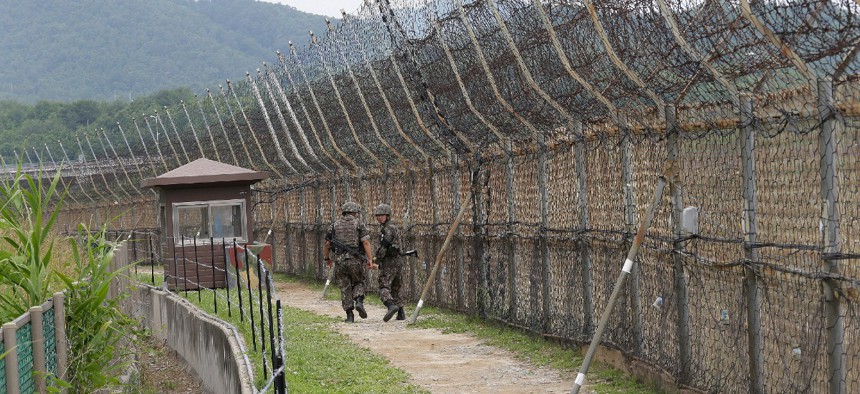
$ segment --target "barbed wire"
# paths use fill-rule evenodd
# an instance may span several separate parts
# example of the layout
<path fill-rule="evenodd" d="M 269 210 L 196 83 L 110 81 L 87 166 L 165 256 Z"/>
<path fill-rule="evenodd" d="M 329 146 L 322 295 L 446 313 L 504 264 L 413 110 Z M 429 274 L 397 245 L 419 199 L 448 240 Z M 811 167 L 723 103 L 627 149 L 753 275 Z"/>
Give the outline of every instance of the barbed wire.
<path fill-rule="evenodd" d="M 521 0 L 368 0 L 358 11 L 321 26 L 305 43 L 291 43 L 272 60 L 249 67 L 249 73 L 196 96 L 194 104 L 181 102 L 133 119 L 117 119 L 117 127 L 76 136 L 77 146 L 31 148 L 3 160 L 6 170 L 20 162 L 28 174 L 61 168 L 60 186 L 70 202 L 60 216 L 68 225 L 138 209 L 132 226 L 158 227 L 156 194 L 142 190 L 141 182 L 203 157 L 272 174 L 255 187 L 253 206 L 258 228 L 273 229 L 287 256 L 286 272 L 322 277 L 318 240 L 344 200 L 358 201 L 366 210 L 379 202 L 389 202 L 407 240 L 431 256 L 460 205 L 473 202 L 477 208 L 458 228 L 455 251 L 444 259 L 432 303 L 480 314 L 554 338 L 582 342 L 591 337 L 598 308 L 607 298 L 619 258 L 631 240 L 656 175 L 668 174 L 671 189 L 646 238 L 636 279 L 604 341 L 630 355 L 671 373 L 677 382 L 704 390 L 749 391 L 765 380 L 772 391 L 822 390 L 828 384 L 860 387 L 856 357 L 846 357 L 847 373 L 828 383 L 820 364 L 826 357 L 821 332 L 837 326 L 820 318 L 838 298 L 846 336 L 855 335 L 859 270 L 850 263 L 860 254 L 858 194 L 860 151 L 860 4 L 853 0 L 752 1 L 664 0 L 602 1 Z M 757 334 L 771 370 L 734 375 L 758 361 L 737 358 L 755 344 Z M 429 273 L 425 265 L 411 265 L 404 277 L 405 292 L 413 292 Z M 697 233 L 688 235 L 680 229 L 685 207 L 698 214 Z M 668 305 L 651 311 L 643 301 L 660 296 Z M 827 344 L 852 355 L 851 342 Z M 758 311 L 758 322 L 745 320 L 749 310 Z M 674 332 L 666 334 L 665 324 L 676 324 Z"/>

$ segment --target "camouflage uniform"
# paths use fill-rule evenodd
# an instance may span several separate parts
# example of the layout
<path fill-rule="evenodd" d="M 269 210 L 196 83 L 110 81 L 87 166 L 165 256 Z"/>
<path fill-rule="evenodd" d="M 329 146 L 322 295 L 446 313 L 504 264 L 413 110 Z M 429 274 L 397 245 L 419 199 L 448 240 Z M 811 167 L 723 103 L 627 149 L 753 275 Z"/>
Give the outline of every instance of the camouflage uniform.
<path fill-rule="evenodd" d="M 380 245 L 375 254 L 380 271 L 378 280 L 379 288 L 379 294 L 381 301 L 388 306 L 390 302 L 402 308 L 403 301 L 400 295 L 400 291 L 402 283 L 402 258 L 400 255 L 400 242 L 399 229 L 389 220 L 381 227 Z"/>
<path fill-rule="evenodd" d="M 379 204 L 374 210 L 377 221 L 382 224 L 379 245 L 375 255 L 380 269 L 379 281 L 379 295 L 387 310 L 382 320 L 387 322 L 397 313 L 397 320 L 404 320 L 403 301 L 400 295 L 400 290 L 402 282 L 402 260 L 400 254 L 400 238 L 398 229 L 391 221 L 392 208 L 387 204 Z"/>
<path fill-rule="evenodd" d="M 343 310 L 350 312 L 354 306 L 354 299 L 365 296 L 364 282 L 365 278 L 364 265 L 360 259 L 345 252 L 332 248 L 330 252 L 334 254 L 335 283 L 341 288 L 341 299 Z M 358 218 L 350 214 L 345 214 L 329 226 L 328 231 L 329 236 L 350 247 L 360 250 L 361 241 L 370 238 L 366 225 Z"/>

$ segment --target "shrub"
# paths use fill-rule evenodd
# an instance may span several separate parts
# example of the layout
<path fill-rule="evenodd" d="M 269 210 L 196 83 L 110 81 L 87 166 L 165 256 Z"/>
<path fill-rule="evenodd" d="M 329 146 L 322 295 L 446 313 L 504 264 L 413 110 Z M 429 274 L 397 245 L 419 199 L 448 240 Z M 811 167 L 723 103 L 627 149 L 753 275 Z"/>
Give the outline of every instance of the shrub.
<path fill-rule="evenodd" d="M 103 230 L 92 233 L 83 225 L 78 226 L 78 239 L 68 239 L 72 251 L 61 256 L 55 256 L 53 227 L 63 202 L 63 194 L 58 192 L 57 185 L 61 175 L 60 170 L 49 180 L 38 173 L 35 179 L 22 172 L 20 163 L 13 177 L 0 180 L 0 290 L 0 318 L 7 322 L 27 312 L 29 307 L 41 304 L 51 297 L 56 284 L 65 284 L 66 300 L 66 331 L 69 344 L 69 364 L 65 382 L 55 381 L 58 385 L 73 392 L 89 393 L 117 382 L 118 371 L 125 366 L 121 341 L 133 337 L 136 332 L 135 322 L 120 311 L 119 306 L 122 297 L 110 299 L 108 295 L 111 280 L 123 273 L 110 271 L 110 263 L 113 257 L 115 244 L 106 239 Z M 73 264 L 71 272 L 66 271 Z"/>

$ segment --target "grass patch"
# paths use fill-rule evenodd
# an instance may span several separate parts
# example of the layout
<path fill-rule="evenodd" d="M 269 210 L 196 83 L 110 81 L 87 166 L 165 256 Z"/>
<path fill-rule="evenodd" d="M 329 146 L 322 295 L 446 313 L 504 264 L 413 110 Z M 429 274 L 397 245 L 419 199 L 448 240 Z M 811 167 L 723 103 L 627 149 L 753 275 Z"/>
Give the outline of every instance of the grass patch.
<path fill-rule="evenodd" d="M 585 356 L 577 349 L 566 348 L 559 344 L 520 330 L 490 321 L 484 321 L 476 318 L 430 306 L 424 306 L 415 324 L 408 327 L 438 329 L 445 333 L 461 333 L 473 335 L 484 340 L 486 344 L 507 350 L 513 353 L 521 360 L 540 367 L 551 367 L 571 376 L 571 386 Z M 586 382 L 588 390 L 598 393 L 617 394 L 617 393 L 654 394 L 659 392 L 616 369 L 602 363 L 594 362 L 590 367 Z M 301 283 L 322 293 L 323 283 L 312 279 L 281 274 L 275 274 L 274 279 L 281 282 Z M 327 300 L 340 300 L 339 288 L 331 284 L 326 295 Z M 412 304 L 407 307 L 407 320 L 410 316 L 416 305 Z M 379 302 L 377 295 L 368 294 L 367 298 L 373 302 Z"/>
<path fill-rule="evenodd" d="M 341 319 L 316 314 L 284 306 L 283 315 L 288 389 L 293 392 L 316 392 L 339 393 L 369 392 L 380 393 L 425 393 L 422 389 L 409 383 L 409 374 L 392 366 L 388 360 L 354 344 L 348 337 L 338 333 L 332 325 L 337 324 Z M 252 333 L 249 318 L 249 310 L 246 289 L 242 294 L 245 313 L 244 321 L 240 321 L 238 306 L 238 294 L 234 288 L 230 290 L 231 313 L 227 309 L 226 289 L 218 289 L 217 291 L 205 290 L 199 294 L 195 291 L 178 293 L 210 314 L 234 325 L 242 336 L 254 369 L 255 386 L 262 387 L 266 381 L 263 377 L 263 359 L 258 338 L 258 351 L 253 350 L 253 335 L 259 336 L 259 304 L 254 307 L 255 329 Z M 151 284 L 150 274 L 141 272 L 136 276 L 140 282 Z M 160 286 L 163 281 L 163 274 L 156 276 L 156 286 Z M 217 294 L 218 300 L 218 313 L 214 313 L 214 298 Z M 268 358 L 270 345 L 266 342 L 267 366 L 272 362 Z M 329 288 L 329 294 L 339 295 L 337 289 Z M 265 328 L 268 337 L 268 324 Z"/>

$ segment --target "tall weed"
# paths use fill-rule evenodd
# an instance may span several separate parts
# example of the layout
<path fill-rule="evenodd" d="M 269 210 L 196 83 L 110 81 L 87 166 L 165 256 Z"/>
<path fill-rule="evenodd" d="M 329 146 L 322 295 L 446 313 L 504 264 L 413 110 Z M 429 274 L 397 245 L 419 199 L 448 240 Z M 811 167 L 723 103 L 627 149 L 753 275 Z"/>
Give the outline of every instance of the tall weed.
<path fill-rule="evenodd" d="M 119 310 L 120 298 L 107 298 L 111 280 L 124 273 L 110 271 L 110 263 L 114 255 L 115 244 L 106 239 L 104 229 L 93 233 L 83 225 L 78 227 L 78 239 L 68 239 L 70 248 L 60 246 L 61 255 L 55 255 L 54 243 L 57 236 L 53 229 L 62 205 L 64 194 L 58 192 L 57 187 L 61 174 L 60 170 L 51 178 L 44 178 L 40 171 L 35 178 L 23 173 L 20 163 L 13 177 L 0 179 L 0 318 L 5 323 L 27 312 L 29 307 L 41 304 L 50 298 L 57 287 L 64 286 L 66 295 L 66 330 L 69 346 L 69 363 L 65 382 L 53 380 L 56 385 L 73 393 L 89 393 L 116 383 L 119 372 L 125 365 L 122 341 L 135 336 L 136 323 Z"/>
<path fill-rule="evenodd" d="M 139 332 L 136 321 L 121 312 L 120 303 L 125 295 L 109 298 L 110 283 L 117 277 L 126 273 L 119 271 L 111 271 L 110 264 L 113 258 L 116 244 L 106 239 L 104 227 L 95 233 L 89 231 L 83 224 L 78 227 L 78 238 L 81 242 L 75 239 L 70 240 L 75 264 L 74 275 L 70 277 L 57 271 L 56 275 L 66 284 L 67 316 L 67 324 L 66 328 L 70 350 L 69 369 L 66 377 L 72 384 L 71 393 L 89 393 L 101 388 L 119 383 L 117 377 L 128 364 L 126 350 L 134 347 L 123 345 L 123 341 L 136 337 Z"/>
<path fill-rule="evenodd" d="M 55 203 L 49 200 L 56 192 L 56 187 L 60 177 L 59 171 L 48 183 L 39 173 L 36 179 L 22 172 L 19 166 L 14 177 L 0 182 L 0 230 L 4 247 L 0 251 L 0 283 L 8 290 L 0 294 L 0 318 L 7 322 L 24 313 L 32 306 L 41 304 L 51 296 L 53 276 L 50 267 L 53 250 L 53 236 L 51 232 L 56 221 L 62 199 L 62 195 Z"/>

